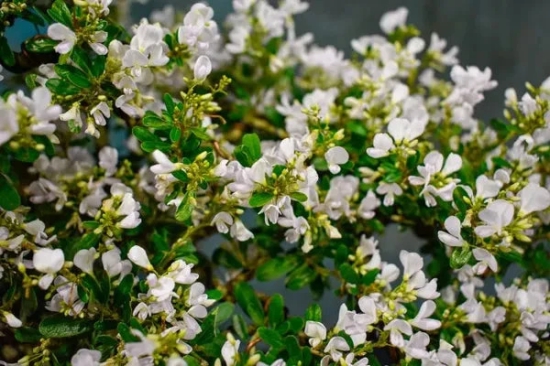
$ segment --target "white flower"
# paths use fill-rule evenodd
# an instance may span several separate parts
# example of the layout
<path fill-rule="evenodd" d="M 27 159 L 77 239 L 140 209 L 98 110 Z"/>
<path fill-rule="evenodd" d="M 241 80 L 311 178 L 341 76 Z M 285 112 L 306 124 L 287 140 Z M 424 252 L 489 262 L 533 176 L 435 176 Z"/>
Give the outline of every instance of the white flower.
<path fill-rule="evenodd" d="M 367 330 L 367 327 L 370 325 L 378 322 L 378 318 L 376 304 L 372 297 L 364 296 L 359 299 L 358 304 L 359 308 L 362 313 L 355 314 L 352 319 L 365 330 Z"/>
<path fill-rule="evenodd" d="M 339 336 L 335 337 L 331 338 L 324 350 L 325 353 L 329 353 L 331 357 L 334 362 L 338 362 L 343 356 L 342 351 L 348 351 L 351 349 L 345 339 Z"/>
<path fill-rule="evenodd" d="M 235 238 L 239 241 L 246 241 L 254 237 L 253 233 L 246 228 L 242 222 L 242 221 L 237 219 L 231 227 L 230 232 L 231 237 Z"/>
<path fill-rule="evenodd" d="M 429 331 L 437 329 L 441 326 L 441 322 L 439 320 L 427 318 L 435 312 L 436 308 L 435 302 L 428 300 L 423 303 L 417 315 L 412 319 L 410 323 L 414 326 L 425 331 Z"/>
<path fill-rule="evenodd" d="M 102 148 L 98 155 L 99 157 L 99 166 L 105 170 L 107 176 L 111 176 L 117 171 L 118 155 L 118 151 L 114 147 L 106 147 Z"/>
<path fill-rule="evenodd" d="M 141 302 L 134 308 L 132 315 L 143 321 L 144 320 L 148 318 L 151 314 L 149 307 L 145 303 Z"/>
<path fill-rule="evenodd" d="M 108 33 L 104 31 L 97 31 L 92 34 L 90 38 L 89 45 L 94 51 L 96 54 L 101 55 L 105 55 L 108 53 L 108 49 L 105 45 L 101 44 L 106 41 L 108 36 Z"/>
<path fill-rule="evenodd" d="M 408 9 L 401 7 L 393 11 L 386 12 L 381 18 L 379 25 L 383 32 L 387 34 L 392 33 L 395 29 L 399 27 L 403 27 L 406 23 L 408 14 Z"/>
<path fill-rule="evenodd" d="M 135 34 L 130 43 L 130 48 L 126 50 L 122 59 L 123 67 L 132 68 L 132 75 L 143 79 L 144 83 L 152 82 L 152 75 L 149 73 L 142 74 L 142 67 L 155 66 L 163 66 L 167 64 L 169 60 L 165 53 L 167 46 L 163 40 L 164 32 L 159 24 L 152 25 L 147 23 L 147 21 L 142 21 L 135 30 Z"/>
<path fill-rule="evenodd" d="M 498 194 L 502 185 L 501 182 L 490 179 L 484 175 L 480 175 L 476 180 L 476 193 L 475 197 L 478 197 L 484 199 L 496 197 Z"/>
<path fill-rule="evenodd" d="M 336 146 L 329 149 L 325 154 L 325 158 L 329 166 L 329 171 L 333 174 L 339 173 L 341 169 L 339 165 L 342 165 L 347 163 L 349 159 L 349 155 L 347 151 L 343 147 L 339 146 Z"/>
<path fill-rule="evenodd" d="M 194 265 L 192 264 L 188 264 L 182 260 L 177 260 L 171 264 L 166 273 L 166 275 L 174 279 L 175 282 L 179 284 L 192 284 L 198 279 L 199 275 L 191 272 Z"/>
<path fill-rule="evenodd" d="M 154 174 L 165 174 L 173 172 L 173 171 L 181 169 L 181 164 L 171 162 L 167 155 L 159 150 L 155 150 L 152 154 L 153 157 L 158 164 L 151 166 L 150 169 Z"/>
<path fill-rule="evenodd" d="M 173 356 L 169 358 L 165 366 L 188 366 L 188 363 L 182 358 L 177 356 Z"/>
<path fill-rule="evenodd" d="M 358 213 L 360 217 L 366 220 L 371 219 L 376 215 L 375 211 L 380 205 L 380 201 L 377 197 L 372 190 L 369 190 L 366 196 L 362 200 L 358 209 Z"/>
<path fill-rule="evenodd" d="M 14 328 L 18 328 L 22 326 L 22 324 L 21 320 L 16 317 L 11 313 L 6 311 L 2 311 L 2 315 L 4 316 L 5 320 L 5 321 L 10 327 Z"/>
<path fill-rule="evenodd" d="M 121 260 L 120 249 L 115 248 L 104 253 L 101 258 L 104 270 L 108 273 L 109 277 L 113 277 L 119 275 L 122 277 L 131 272 L 132 268 L 132 263 L 128 260 Z"/>
<path fill-rule="evenodd" d="M 75 316 L 81 313 L 85 305 L 78 296 L 77 284 L 68 280 L 68 279 L 62 276 L 56 276 L 54 283 L 56 293 L 49 302 L 46 302 L 46 309 L 57 312 L 63 312 L 68 310 L 68 315 Z"/>
<path fill-rule="evenodd" d="M 521 336 L 517 336 L 515 339 L 513 347 L 513 353 L 515 357 L 521 360 L 525 361 L 530 359 L 530 355 L 527 352 L 530 350 L 531 346 L 529 342 L 525 338 Z"/>
<path fill-rule="evenodd" d="M 395 118 L 388 123 L 388 133 L 379 133 L 375 135 L 373 142 L 373 148 L 367 148 L 367 154 L 374 158 L 381 158 L 389 155 L 392 150 L 396 148 L 396 146 L 405 145 L 405 148 L 410 148 L 411 142 L 415 141 L 424 131 L 425 127 L 425 123 L 417 118 L 411 122 L 406 119 L 400 118 Z"/>
<path fill-rule="evenodd" d="M 212 305 L 216 300 L 209 299 L 207 294 L 205 292 L 205 287 L 201 282 L 196 282 L 191 285 L 189 292 L 189 296 L 186 303 L 189 307 L 188 313 L 195 318 L 199 318 L 201 319 L 207 316 L 207 312 L 206 308 Z"/>
<path fill-rule="evenodd" d="M 424 166 L 419 166 L 418 171 L 422 177 L 414 176 L 409 176 L 408 179 L 411 185 L 423 185 L 424 187 L 420 194 L 424 196 L 426 205 L 431 208 L 437 204 L 434 195 L 439 197 L 445 201 L 451 201 L 454 188 L 459 179 L 445 179 L 450 175 L 458 171 L 462 166 L 462 160 L 460 156 L 453 153 L 449 154 L 444 165 L 444 158 L 442 154 L 436 151 L 432 151 L 425 156 L 424 161 Z M 438 188 L 430 184 L 432 180 L 436 175 L 440 175 L 440 179 L 444 179 L 449 182 Z"/>
<path fill-rule="evenodd" d="M 106 126 L 107 120 L 110 116 L 110 108 L 106 102 L 100 102 L 94 107 L 90 111 L 90 113 L 94 119 L 95 125 L 102 126 Z M 86 132 L 90 134 L 95 135 L 96 128 L 93 124 L 89 123 Z"/>
<path fill-rule="evenodd" d="M 133 335 L 140 338 L 140 342 L 125 343 L 124 348 L 124 352 L 126 356 L 134 357 L 151 356 L 157 347 L 157 344 L 153 341 L 149 339 L 140 332 L 136 330 L 132 329 L 131 331 Z M 153 365 L 152 359 L 150 363 L 142 363 L 138 361 L 137 365 Z"/>
<path fill-rule="evenodd" d="M 236 358 L 239 353 L 240 342 L 239 340 L 235 340 L 231 333 L 227 333 L 227 340 L 222 347 L 221 352 L 223 358 L 227 366 L 233 366 L 236 362 Z"/>
<path fill-rule="evenodd" d="M 82 271 L 91 275 L 93 274 L 93 266 L 95 258 L 96 252 L 96 248 L 92 248 L 88 249 L 83 249 L 77 252 L 74 257 L 73 262 L 75 266 L 82 270 Z"/>
<path fill-rule="evenodd" d="M 71 366 L 99 366 L 101 358 L 101 352 L 96 350 L 84 349 L 79 349 L 75 355 L 71 359 Z"/>
<path fill-rule="evenodd" d="M 415 274 L 421 270 L 423 266 L 423 259 L 418 253 L 410 252 L 403 250 L 400 251 L 399 258 L 404 268 L 403 279 L 405 280 L 411 278 Z"/>
<path fill-rule="evenodd" d="M 2 123 L 0 123 L 0 146 L 7 142 L 15 135 L 19 132 L 19 125 L 16 114 L 15 110 L 5 103 L 0 98 L 0 115 L 2 115 Z"/>
<path fill-rule="evenodd" d="M 420 359 L 424 359 L 430 356 L 426 348 L 430 342 L 430 338 L 427 334 L 422 332 L 419 332 L 412 335 L 410 339 L 406 342 L 405 351 L 407 355 L 413 358 Z"/>
<path fill-rule="evenodd" d="M 517 194 L 520 199 L 520 213 L 527 214 L 534 212 L 540 211 L 544 210 L 550 206 L 550 192 L 545 188 L 533 183 L 530 183 Z"/>
<path fill-rule="evenodd" d="M 479 275 L 483 274 L 487 268 L 487 267 L 491 269 L 494 273 L 498 273 L 498 264 L 496 258 L 489 252 L 485 249 L 481 248 L 474 248 L 473 253 L 474 257 L 479 261 L 474 267 L 474 271 Z"/>
<path fill-rule="evenodd" d="M 48 27 L 47 33 L 50 38 L 54 40 L 61 41 L 55 48 L 55 51 L 61 54 L 66 54 L 70 52 L 74 46 L 77 40 L 76 34 L 70 29 L 64 25 L 60 23 L 54 23 Z"/>
<path fill-rule="evenodd" d="M 305 329 L 304 331 L 306 335 L 310 338 L 308 342 L 314 348 L 326 339 L 327 332 L 325 327 L 322 323 L 314 321 L 310 321 L 308 320 L 305 325 Z"/>
<path fill-rule="evenodd" d="M 211 225 L 215 225 L 219 233 L 226 234 L 229 232 L 229 226 L 233 225 L 234 221 L 232 216 L 228 213 L 223 211 L 218 213 L 217 213 L 212 220 Z"/>
<path fill-rule="evenodd" d="M 459 219 L 455 216 L 450 216 L 444 221 L 444 226 L 447 232 L 443 231 L 438 231 L 438 237 L 440 241 L 447 245 L 454 247 L 458 247 L 462 246 L 466 243 L 461 235 L 461 223 Z"/>
<path fill-rule="evenodd" d="M 121 183 L 116 183 L 111 186 L 110 191 L 113 197 L 123 198 L 119 206 L 116 210 L 116 214 L 120 217 L 124 218 L 117 224 L 120 228 L 127 229 L 131 229 L 136 227 L 142 222 L 139 215 L 140 205 L 133 197 L 132 190 L 128 187 Z"/>
<path fill-rule="evenodd" d="M 483 210 L 479 214 L 479 218 L 486 224 L 475 227 L 474 231 L 479 237 L 484 238 L 489 237 L 495 234 L 501 235 L 503 233 L 503 229 L 509 225 L 512 221 L 514 216 L 514 208 L 513 204 L 505 200 L 500 199 L 492 202 Z"/>
<path fill-rule="evenodd" d="M 172 297 L 178 297 L 173 291 L 175 287 L 175 282 L 172 278 L 165 276 L 159 278 L 154 274 L 152 273 L 147 276 L 147 283 L 149 286 L 149 290 L 150 294 L 154 296 L 158 302 L 162 302 L 171 298 Z"/>
<path fill-rule="evenodd" d="M 395 196 L 399 196 L 403 194 L 402 188 L 396 183 L 389 183 L 381 182 L 377 188 L 375 192 L 381 195 L 384 195 L 383 204 L 385 206 L 392 206 L 395 201 Z"/>
<path fill-rule="evenodd" d="M 33 262 L 34 268 L 38 271 L 46 274 L 46 276 L 43 276 L 40 281 L 39 284 L 42 289 L 47 289 L 53 280 L 54 274 L 58 272 L 63 267 L 64 263 L 64 254 L 61 249 L 57 249 L 41 248 L 35 252 L 33 258 Z"/>
<path fill-rule="evenodd" d="M 206 56 L 203 55 L 199 56 L 195 63 L 194 68 L 194 79 L 201 82 L 205 80 L 207 76 L 211 73 L 212 69 L 212 65 L 210 59 Z"/>
<path fill-rule="evenodd" d="M 142 247 L 135 245 L 129 250 L 128 255 L 128 259 L 129 259 L 135 264 L 148 270 L 153 270 L 153 266 L 151 264 L 149 260 L 146 252 Z"/>
<path fill-rule="evenodd" d="M 390 330 L 390 340 L 391 344 L 399 348 L 403 348 L 405 346 L 405 342 L 403 334 L 408 335 L 412 335 L 412 329 L 411 325 L 407 322 L 401 319 L 394 319 L 387 324 L 384 328 L 384 330 Z"/>

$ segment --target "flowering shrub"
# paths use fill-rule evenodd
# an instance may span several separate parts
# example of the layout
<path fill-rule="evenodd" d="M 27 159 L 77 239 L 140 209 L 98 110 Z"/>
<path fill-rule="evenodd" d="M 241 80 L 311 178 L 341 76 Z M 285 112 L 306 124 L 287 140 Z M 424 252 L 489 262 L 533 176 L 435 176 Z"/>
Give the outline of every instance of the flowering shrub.
<path fill-rule="evenodd" d="M 513 88 L 506 91 L 504 118 L 484 123 L 474 118 L 474 108 L 495 85 L 489 69 L 458 66 L 457 51 L 434 33 L 427 44 L 407 21 L 407 11 L 402 8 L 385 14 L 379 23 L 384 34 L 353 39 L 351 59 L 333 47 L 316 47 L 310 34 L 296 36 L 292 17 L 309 7 L 300 0 L 282 0 L 276 9 L 263 0 L 233 0 L 234 11 L 225 22 L 227 33 L 220 33 L 211 8 L 199 2 L 184 13 L 169 6 L 126 29 L 129 1 L 93 0 L 55 1 L 47 6 L 34 1 L 10 0 L 2 3 L 0 18 L 5 28 L 21 17 L 48 31 L 25 41 L 20 52 L 12 51 L 4 35 L 0 39 L 2 68 L 23 76 L 27 88 L 6 91 L 0 101 L 0 352 L 1 365 L 248 365 L 487 365 L 550 364 L 549 226 L 550 222 L 550 78 L 539 87 L 529 85 L 520 100 Z M 309 287 L 316 296 L 332 290 L 342 301 L 337 324 L 324 324 L 320 305 L 313 303 L 304 314 L 289 314 L 283 295 L 262 293 L 251 286 L 250 280 L 271 281 L 283 277 L 289 291 Z M 425 242 L 422 254 L 401 250 L 397 265 L 381 258 L 377 239 L 392 222 L 412 231 Z M 200 250 L 205 240 L 219 233 L 224 241 L 210 257 Z"/>

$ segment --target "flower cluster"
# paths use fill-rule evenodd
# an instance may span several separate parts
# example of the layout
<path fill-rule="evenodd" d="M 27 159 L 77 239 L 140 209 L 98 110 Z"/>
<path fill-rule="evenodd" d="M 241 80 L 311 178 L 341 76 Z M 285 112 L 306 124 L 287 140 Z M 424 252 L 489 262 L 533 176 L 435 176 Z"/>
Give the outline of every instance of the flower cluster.
<path fill-rule="evenodd" d="M 529 83 L 521 98 L 513 88 L 506 91 L 503 117 L 486 122 L 475 118 L 475 108 L 496 85 L 489 68 L 459 66 L 458 50 L 435 33 L 425 42 L 417 28 L 407 23 L 408 12 L 403 7 L 382 15 L 379 34 L 352 39 L 352 57 L 331 46 L 315 46 L 312 34 L 297 35 L 293 17 L 309 9 L 303 0 L 282 0 L 277 7 L 266 0 L 236 0 L 221 32 L 211 7 L 200 2 L 185 10 L 168 6 L 129 26 L 129 1 L 94 0 L 54 1 L 47 5 L 16 0 L 3 3 L 0 13 L 0 67 L 23 75 L 27 87 L 7 91 L 0 100 L 0 365 L 165 365 L 169 366 L 400 365 L 550 365 L 550 169 L 550 78 L 537 87 Z M 288 292 L 308 287 L 317 299 L 330 290 L 341 302 L 336 324 L 326 324 L 329 310 L 312 303 L 303 315 L 295 313 L 283 294 L 261 292 L 255 283 L 283 279 Z M 24 48 L 37 59 L 21 64 L 1 32 L 17 17 L 32 22 L 46 33 L 25 41 Z M 387 262 L 379 243 L 389 225 L 408 231 L 424 243 L 418 254 L 404 242 L 397 263 Z"/>

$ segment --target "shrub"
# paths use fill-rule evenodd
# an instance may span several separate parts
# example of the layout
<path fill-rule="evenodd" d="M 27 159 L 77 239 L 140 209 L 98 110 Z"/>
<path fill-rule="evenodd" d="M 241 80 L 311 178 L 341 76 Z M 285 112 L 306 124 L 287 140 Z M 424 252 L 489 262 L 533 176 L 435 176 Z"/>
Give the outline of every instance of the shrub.
<path fill-rule="evenodd" d="M 474 117 L 474 108 L 495 85 L 489 69 L 458 66 L 457 51 L 434 33 L 427 44 L 414 26 L 406 24 L 407 10 L 401 8 L 383 15 L 380 24 L 383 34 L 352 40 L 353 55 L 349 59 L 333 47 L 314 46 L 311 35 L 296 36 L 292 16 L 308 9 L 302 0 L 283 0 L 277 9 L 262 0 L 233 0 L 234 12 L 226 19 L 226 33 L 220 33 L 211 8 L 198 2 L 185 14 L 168 7 L 125 29 L 129 1 L 93 0 L 55 1 L 48 5 L 33 1 L 13 0 L 2 3 L 0 17 L 4 28 L 21 18 L 48 31 L 24 41 L 20 53 L 10 49 L 5 35 L 0 38 L 0 56 L 3 68 L 25 78 L 21 90 L 7 89 L 0 101 L 0 336 L 2 365 L 368 365 L 482 365 L 550 364 L 549 240 L 550 79 L 538 87 L 529 85 L 520 100 L 511 88 L 506 93 L 504 118 L 484 123 Z M 304 314 L 292 314 L 285 306 L 285 295 L 259 292 L 250 282 L 283 279 L 289 291 L 309 287 L 316 297 L 332 290 L 341 300 L 337 324 L 324 324 L 322 312 L 337 312 L 312 303 Z M 403 249 L 399 254 L 400 266 L 382 260 L 377 239 L 391 223 L 412 231 L 425 242 L 421 254 Z M 210 256 L 200 247 L 218 233 L 224 240 Z"/>

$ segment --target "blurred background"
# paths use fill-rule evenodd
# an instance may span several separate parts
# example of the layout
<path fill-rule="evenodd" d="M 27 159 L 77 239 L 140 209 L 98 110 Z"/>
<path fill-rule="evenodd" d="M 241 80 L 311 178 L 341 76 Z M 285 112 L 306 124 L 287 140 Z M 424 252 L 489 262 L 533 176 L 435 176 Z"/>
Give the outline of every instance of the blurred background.
<path fill-rule="evenodd" d="M 456 45 L 460 48 L 459 58 L 462 65 L 475 65 L 481 68 L 490 67 L 493 72 L 493 78 L 499 82 L 499 87 L 486 95 L 486 101 L 477 107 L 478 118 L 488 119 L 502 116 L 504 90 L 508 87 L 514 87 L 522 95 L 526 80 L 538 86 L 550 73 L 550 22 L 548 18 L 550 11 L 550 1 L 544 0 L 401 0 L 309 0 L 310 8 L 306 13 L 297 16 L 296 21 L 298 33 L 313 32 L 316 43 L 322 45 L 333 45 L 349 53 L 351 49 L 349 40 L 364 35 L 381 33 L 378 23 L 381 15 L 387 11 L 403 6 L 409 9 L 409 23 L 416 25 L 422 32 L 423 37 L 428 41 L 430 33 L 435 32 L 448 41 L 450 45 Z M 199 0 L 150 0 L 146 5 L 134 4 L 132 15 L 138 19 L 149 14 L 152 9 L 171 4 L 182 9 L 186 9 Z M 209 5 L 214 8 L 216 20 L 220 23 L 231 9 L 231 0 L 208 0 Z M 269 1 L 276 4 L 277 0 Z"/>

